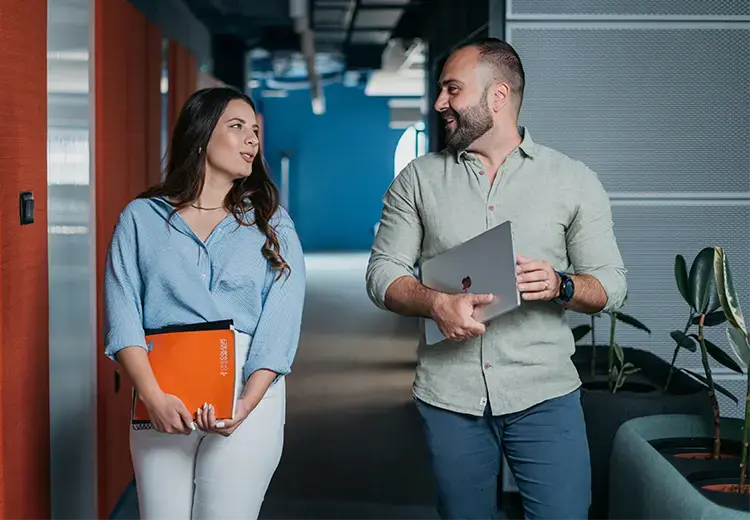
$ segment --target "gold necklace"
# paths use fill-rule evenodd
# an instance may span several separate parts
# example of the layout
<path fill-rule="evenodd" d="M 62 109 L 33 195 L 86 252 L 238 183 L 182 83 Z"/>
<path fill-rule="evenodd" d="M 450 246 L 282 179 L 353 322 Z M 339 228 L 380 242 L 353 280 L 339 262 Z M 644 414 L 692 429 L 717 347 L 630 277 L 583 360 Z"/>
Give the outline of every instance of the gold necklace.
<path fill-rule="evenodd" d="M 213 211 L 217 210 L 224 209 L 224 206 L 217 207 L 213 208 L 206 208 L 193 204 L 189 204 L 196 209 L 206 211 Z"/>

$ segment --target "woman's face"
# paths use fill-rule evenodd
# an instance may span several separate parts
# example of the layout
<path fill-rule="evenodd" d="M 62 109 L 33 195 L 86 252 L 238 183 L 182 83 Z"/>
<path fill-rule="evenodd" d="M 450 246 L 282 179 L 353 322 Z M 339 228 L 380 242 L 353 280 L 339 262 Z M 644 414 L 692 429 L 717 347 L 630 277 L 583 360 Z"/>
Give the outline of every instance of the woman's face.
<path fill-rule="evenodd" d="M 228 176 L 232 181 L 249 176 L 252 172 L 252 164 L 259 150 L 259 129 L 255 112 L 251 106 L 241 99 L 234 99 L 228 103 L 215 128 L 209 141 L 206 152 L 206 174 Z"/>

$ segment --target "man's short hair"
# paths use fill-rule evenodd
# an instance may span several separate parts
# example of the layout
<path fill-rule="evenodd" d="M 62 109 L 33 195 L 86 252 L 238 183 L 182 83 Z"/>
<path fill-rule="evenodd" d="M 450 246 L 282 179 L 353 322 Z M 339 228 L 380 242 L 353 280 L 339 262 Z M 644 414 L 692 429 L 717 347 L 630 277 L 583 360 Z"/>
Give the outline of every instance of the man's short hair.
<path fill-rule="evenodd" d="M 519 56 L 510 44 L 497 38 L 485 37 L 465 42 L 456 47 L 453 52 L 468 47 L 478 48 L 479 54 L 479 61 L 488 64 L 492 71 L 494 81 L 507 81 L 518 100 L 518 108 L 519 112 L 522 103 L 525 83 L 525 73 Z"/>

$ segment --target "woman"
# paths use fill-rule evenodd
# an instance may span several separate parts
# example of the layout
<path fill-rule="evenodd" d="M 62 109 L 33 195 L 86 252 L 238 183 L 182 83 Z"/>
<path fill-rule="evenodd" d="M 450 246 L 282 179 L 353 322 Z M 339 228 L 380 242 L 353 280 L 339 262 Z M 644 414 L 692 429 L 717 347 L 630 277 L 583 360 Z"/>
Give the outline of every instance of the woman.
<path fill-rule="evenodd" d="M 257 518 L 266 489 L 281 457 L 285 411 L 285 375 L 289 372 L 297 348 L 305 289 L 305 268 L 301 247 L 290 217 L 278 204 L 278 192 L 268 176 L 259 148 L 258 125 L 254 105 L 250 98 L 229 88 L 210 88 L 194 93 L 182 109 L 173 133 L 165 180 L 130 203 L 120 216 L 108 254 L 105 275 L 105 353 L 123 366 L 150 415 L 152 429 L 131 429 L 130 441 L 142 519 Z M 244 386 L 233 420 L 217 421 L 210 403 L 198 410 L 187 410 L 179 398 L 162 392 L 149 364 L 144 330 L 179 324 L 191 324 L 232 319 L 248 351 L 240 384 Z"/>

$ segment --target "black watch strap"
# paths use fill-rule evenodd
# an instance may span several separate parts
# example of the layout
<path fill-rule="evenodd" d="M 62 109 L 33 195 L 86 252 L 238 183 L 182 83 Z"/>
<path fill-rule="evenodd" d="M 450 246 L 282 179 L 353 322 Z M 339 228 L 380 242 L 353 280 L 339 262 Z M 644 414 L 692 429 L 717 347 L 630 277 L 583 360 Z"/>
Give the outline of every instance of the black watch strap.
<path fill-rule="evenodd" d="M 557 272 L 561 279 L 559 294 L 554 300 L 559 302 L 566 303 L 570 301 L 573 297 L 574 293 L 574 284 L 572 278 L 564 272 Z"/>

